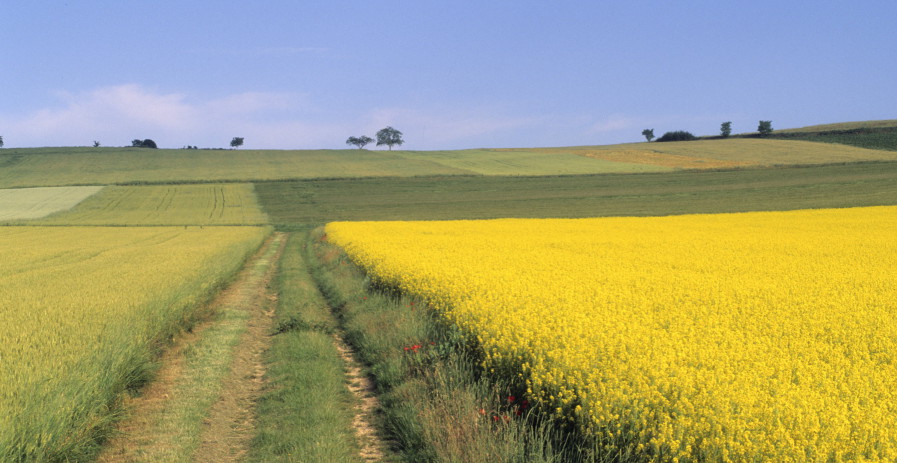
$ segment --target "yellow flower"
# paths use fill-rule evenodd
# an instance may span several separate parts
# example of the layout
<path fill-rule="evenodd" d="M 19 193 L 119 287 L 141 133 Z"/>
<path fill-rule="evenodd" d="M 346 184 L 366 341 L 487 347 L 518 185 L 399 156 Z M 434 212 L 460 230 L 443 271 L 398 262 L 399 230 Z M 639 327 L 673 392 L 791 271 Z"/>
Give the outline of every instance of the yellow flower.
<path fill-rule="evenodd" d="M 583 431 L 612 447 L 622 445 L 667 462 L 677 455 L 688 460 L 771 461 L 863 460 L 894 460 L 897 456 L 897 285 L 897 207 L 864 208 L 638 218 L 499 220 L 488 221 L 331 223 L 326 233 L 376 280 L 425 298 L 486 352 L 485 368 L 525 377 L 532 398 L 575 420 Z M 620 429 L 633 438 L 614 439 Z"/>

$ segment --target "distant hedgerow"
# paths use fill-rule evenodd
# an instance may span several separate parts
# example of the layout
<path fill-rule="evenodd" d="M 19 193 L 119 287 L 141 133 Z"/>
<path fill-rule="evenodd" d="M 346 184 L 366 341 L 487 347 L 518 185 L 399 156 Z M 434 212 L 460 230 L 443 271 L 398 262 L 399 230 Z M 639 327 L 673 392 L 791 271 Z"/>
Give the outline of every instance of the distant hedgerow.
<path fill-rule="evenodd" d="M 685 131 L 674 131 L 672 132 L 667 132 L 662 136 L 655 141 L 659 142 L 680 141 L 688 141 L 698 139 L 694 135 L 689 132 Z"/>

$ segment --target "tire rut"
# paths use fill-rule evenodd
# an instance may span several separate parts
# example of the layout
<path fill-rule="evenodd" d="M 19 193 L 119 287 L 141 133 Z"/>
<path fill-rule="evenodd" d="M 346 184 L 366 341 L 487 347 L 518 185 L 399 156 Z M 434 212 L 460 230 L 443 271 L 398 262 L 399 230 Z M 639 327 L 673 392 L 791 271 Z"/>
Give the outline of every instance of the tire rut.
<path fill-rule="evenodd" d="M 240 461 L 246 457 L 255 428 L 254 409 L 265 383 L 264 377 L 266 370 L 262 355 L 271 346 L 270 334 L 273 326 L 274 308 L 278 296 L 271 291 L 271 280 L 275 272 L 286 241 L 284 235 L 277 233 L 270 244 L 278 247 L 269 261 L 255 264 L 268 266 L 259 280 L 250 286 L 252 304 L 246 308 L 252 313 L 247 328 L 235 350 L 230 372 L 222 384 L 222 393 L 211 409 L 205 421 L 200 446 L 194 455 L 194 461 L 202 463 Z"/>
<path fill-rule="evenodd" d="M 136 397 L 124 399 L 129 416 L 118 425 L 118 435 L 106 443 L 97 461 L 103 463 L 145 461 L 237 461 L 244 457 L 254 430 L 253 419 L 254 405 L 263 385 L 264 366 L 261 356 L 270 342 L 269 334 L 273 313 L 272 293 L 267 289 L 285 242 L 285 234 L 275 233 L 247 263 L 234 282 L 220 293 L 210 305 L 218 313 L 224 316 L 202 322 L 178 338 L 159 360 L 161 365 L 154 380 Z M 213 336 L 218 336 L 222 353 L 213 358 L 226 371 L 219 378 L 203 376 L 209 373 L 191 365 L 190 356 Z M 183 419 L 175 418 L 185 403 L 208 402 L 210 407 L 201 415 L 206 417 L 201 423 L 190 421 L 185 429 Z M 222 393 L 210 396 L 202 389 L 188 389 L 184 385 L 200 381 L 219 382 L 221 387 L 211 389 Z"/>

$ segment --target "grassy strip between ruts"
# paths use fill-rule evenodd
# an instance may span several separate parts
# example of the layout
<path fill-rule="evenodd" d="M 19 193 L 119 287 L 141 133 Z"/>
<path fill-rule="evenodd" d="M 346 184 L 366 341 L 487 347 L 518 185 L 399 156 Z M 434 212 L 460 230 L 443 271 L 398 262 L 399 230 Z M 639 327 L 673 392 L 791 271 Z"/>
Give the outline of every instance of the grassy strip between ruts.
<path fill-rule="evenodd" d="M 337 352 L 332 337 L 336 323 L 330 310 L 311 278 L 305 260 L 306 233 L 295 233 L 289 237 L 281 259 L 275 284 L 279 295 L 275 317 L 272 343 L 267 355 L 267 388 L 258 403 L 256 433 L 249 456 L 251 461 L 268 462 L 314 461 L 319 462 L 344 462 L 359 461 L 359 449 L 352 430 L 352 398 L 345 385 L 344 365 Z"/>
<path fill-rule="evenodd" d="M 583 455 L 573 444 L 559 445 L 559 434 L 533 410 L 514 384 L 500 383 L 480 372 L 477 348 L 465 344 L 451 327 L 446 325 L 419 301 L 395 293 L 386 288 L 371 288 L 367 277 L 336 247 L 328 243 L 319 229 L 311 234 L 311 272 L 330 306 L 336 309 L 348 342 L 355 347 L 375 378 L 383 409 L 383 427 L 393 440 L 402 461 L 415 462 L 545 462 L 578 461 Z"/>

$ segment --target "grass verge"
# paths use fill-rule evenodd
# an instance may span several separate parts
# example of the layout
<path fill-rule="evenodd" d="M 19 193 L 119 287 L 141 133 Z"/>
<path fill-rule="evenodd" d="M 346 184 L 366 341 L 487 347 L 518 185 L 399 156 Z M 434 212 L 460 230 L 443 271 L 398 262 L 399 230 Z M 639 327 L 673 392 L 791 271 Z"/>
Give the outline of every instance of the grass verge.
<path fill-rule="evenodd" d="M 372 288 L 366 276 L 336 247 L 326 242 L 326 238 L 319 229 L 311 234 L 311 272 L 329 304 L 336 309 L 348 342 L 355 347 L 375 379 L 383 408 L 382 425 L 393 439 L 402 460 L 412 462 L 494 462 L 546 462 L 577 461 L 582 454 L 560 443 L 562 438 L 538 411 L 532 409 L 516 384 L 484 375 L 479 366 L 479 356 L 476 346 L 466 345 L 450 326 L 446 325 L 420 301 L 382 288 Z"/>

